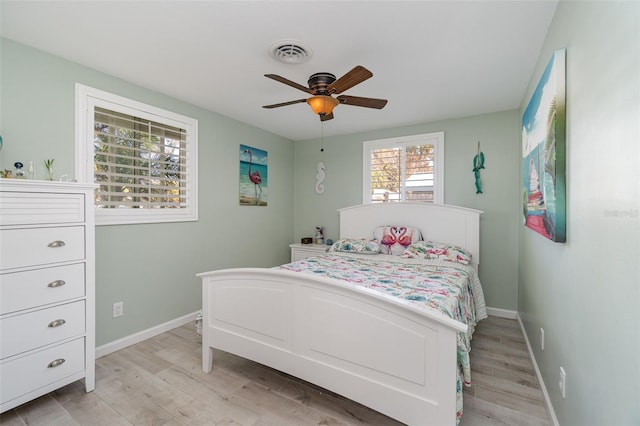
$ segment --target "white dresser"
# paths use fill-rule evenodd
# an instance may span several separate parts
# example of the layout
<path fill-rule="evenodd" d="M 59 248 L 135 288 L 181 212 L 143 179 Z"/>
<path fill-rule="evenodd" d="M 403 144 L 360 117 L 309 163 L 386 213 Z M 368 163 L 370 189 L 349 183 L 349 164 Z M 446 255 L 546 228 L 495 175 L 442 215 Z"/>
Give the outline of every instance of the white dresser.
<path fill-rule="evenodd" d="M 86 392 L 92 391 L 95 386 L 95 241 L 93 195 L 96 185 L 12 179 L 0 179 L 0 413 L 5 411 L 84 377 Z"/>
<path fill-rule="evenodd" d="M 326 252 L 329 247 L 328 245 L 314 244 L 305 244 L 296 243 L 290 244 L 291 254 L 291 262 L 302 260 L 308 257 L 320 255 Z"/>

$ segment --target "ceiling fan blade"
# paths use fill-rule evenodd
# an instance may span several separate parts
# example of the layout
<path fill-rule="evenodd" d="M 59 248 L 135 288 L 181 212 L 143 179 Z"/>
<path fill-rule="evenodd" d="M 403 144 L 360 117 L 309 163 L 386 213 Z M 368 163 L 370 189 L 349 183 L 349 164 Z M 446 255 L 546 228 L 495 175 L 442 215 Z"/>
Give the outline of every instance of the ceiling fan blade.
<path fill-rule="evenodd" d="M 320 115 L 320 119 L 321 121 L 325 121 L 333 119 L 334 117 L 333 113 L 332 112 L 328 114 L 324 114 Z"/>
<path fill-rule="evenodd" d="M 357 66 L 343 76 L 338 79 L 327 87 L 327 92 L 332 93 L 339 94 L 352 87 L 372 77 L 373 75 L 370 71 L 365 68 L 361 66 Z"/>
<path fill-rule="evenodd" d="M 296 100 L 282 103 L 267 105 L 263 106 L 263 108 L 270 109 L 279 107 L 286 106 L 299 103 L 303 103 L 306 102 L 306 99 L 300 99 Z"/>
<path fill-rule="evenodd" d="M 355 106 L 365 107 L 369 108 L 382 109 L 386 105 L 388 101 L 384 99 L 369 98 L 353 96 L 341 95 L 337 97 L 341 104 Z"/>
<path fill-rule="evenodd" d="M 283 77 L 273 74 L 265 74 L 265 77 L 269 78 L 287 85 L 289 86 L 308 93 L 313 94 L 313 91 L 309 88 L 300 84 L 294 82 Z"/>

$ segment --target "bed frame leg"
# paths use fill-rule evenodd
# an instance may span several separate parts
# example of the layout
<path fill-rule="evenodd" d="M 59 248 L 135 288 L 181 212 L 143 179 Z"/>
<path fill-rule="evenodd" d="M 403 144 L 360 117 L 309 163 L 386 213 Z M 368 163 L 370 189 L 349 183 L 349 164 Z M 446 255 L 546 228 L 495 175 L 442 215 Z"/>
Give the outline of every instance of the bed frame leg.
<path fill-rule="evenodd" d="M 211 372 L 212 368 L 213 358 L 213 348 L 209 347 L 203 347 L 202 354 L 202 368 L 203 372 L 207 373 Z"/>

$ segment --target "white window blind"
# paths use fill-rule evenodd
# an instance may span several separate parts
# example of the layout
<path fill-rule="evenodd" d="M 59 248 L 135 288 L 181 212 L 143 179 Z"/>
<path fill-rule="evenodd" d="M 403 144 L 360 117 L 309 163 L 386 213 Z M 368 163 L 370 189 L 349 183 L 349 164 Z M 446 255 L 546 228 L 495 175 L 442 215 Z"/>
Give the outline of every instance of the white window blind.
<path fill-rule="evenodd" d="M 116 208 L 183 209 L 187 207 L 186 186 L 187 182 L 186 145 L 186 130 L 100 108 L 96 106 L 94 124 L 94 179 L 100 186 L 96 194 L 95 204 L 97 208 Z"/>
<path fill-rule="evenodd" d="M 96 225 L 188 221 L 197 220 L 197 120 L 155 107 L 85 86 L 76 83 L 76 176 L 99 185 L 95 195 Z"/>
<path fill-rule="evenodd" d="M 444 134 L 440 132 L 429 134 L 364 142 L 364 202 L 398 202 L 413 201 L 433 203 L 443 203 L 443 150 Z"/>

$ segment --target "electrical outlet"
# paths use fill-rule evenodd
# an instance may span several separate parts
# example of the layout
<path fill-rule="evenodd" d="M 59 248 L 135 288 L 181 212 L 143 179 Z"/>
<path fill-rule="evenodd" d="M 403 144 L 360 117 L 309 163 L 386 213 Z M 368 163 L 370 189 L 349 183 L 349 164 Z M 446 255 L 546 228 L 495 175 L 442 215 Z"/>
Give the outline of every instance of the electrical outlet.
<path fill-rule="evenodd" d="M 123 315 L 123 302 L 121 301 L 113 304 L 113 318 L 119 317 Z"/>
<path fill-rule="evenodd" d="M 540 346 L 542 351 L 544 351 L 545 342 L 545 338 L 544 329 L 542 328 L 540 328 Z"/>
<path fill-rule="evenodd" d="M 561 365 L 560 370 L 560 375 L 559 386 L 562 398 L 566 398 L 566 373 L 563 367 Z"/>

